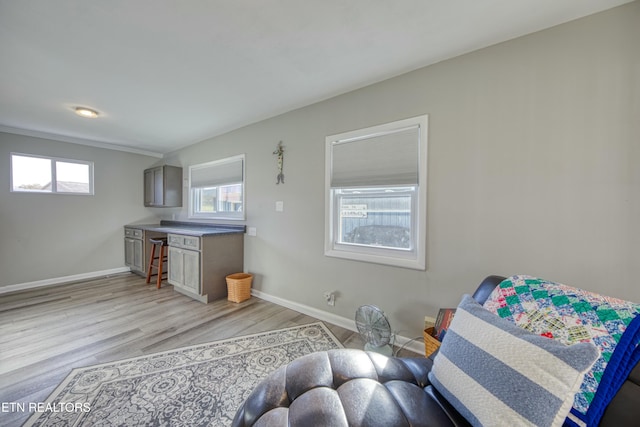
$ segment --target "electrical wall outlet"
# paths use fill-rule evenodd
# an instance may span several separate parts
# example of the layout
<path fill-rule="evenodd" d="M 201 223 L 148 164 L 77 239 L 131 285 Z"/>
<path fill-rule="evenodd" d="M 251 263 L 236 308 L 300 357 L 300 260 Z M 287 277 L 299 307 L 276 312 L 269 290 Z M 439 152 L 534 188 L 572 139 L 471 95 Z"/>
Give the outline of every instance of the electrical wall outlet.
<path fill-rule="evenodd" d="M 425 315 L 424 322 L 424 329 L 427 329 L 435 326 L 436 319 L 432 317 L 426 316 Z"/>
<path fill-rule="evenodd" d="M 335 293 L 330 291 L 328 291 L 324 293 L 325 300 L 326 300 L 328 305 L 331 306 L 335 306 Z"/>

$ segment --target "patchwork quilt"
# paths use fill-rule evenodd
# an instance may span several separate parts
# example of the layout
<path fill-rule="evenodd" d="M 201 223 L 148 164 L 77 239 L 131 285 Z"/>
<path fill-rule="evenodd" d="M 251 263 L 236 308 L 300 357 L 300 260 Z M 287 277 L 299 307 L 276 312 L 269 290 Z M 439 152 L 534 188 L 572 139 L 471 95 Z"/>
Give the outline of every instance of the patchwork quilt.
<path fill-rule="evenodd" d="M 564 285 L 529 276 L 518 275 L 508 278 L 496 287 L 483 307 L 525 329 L 569 345 L 580 342 L 591 342 L 600 350 L 600 357 L 585 376 L 580 391 L 576 394 L 573 407 L 564 425 L 577 426 L 598 425 L 605 409 L 640 358 L 640 304 L 609 297 Z"/>

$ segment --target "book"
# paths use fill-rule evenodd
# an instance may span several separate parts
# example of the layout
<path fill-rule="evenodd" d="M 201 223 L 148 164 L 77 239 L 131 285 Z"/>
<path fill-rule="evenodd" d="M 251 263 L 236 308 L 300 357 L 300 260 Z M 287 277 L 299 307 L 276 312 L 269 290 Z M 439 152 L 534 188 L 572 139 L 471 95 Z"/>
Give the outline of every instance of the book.
<path fill-rule="evenodd" d="M 442 341 L 451 322 L 455 314 L 456 308 L 443 308 L 440 309 L 436 318 L 435 327 L 434 326 L 435 337 L 440 341 Z"/>

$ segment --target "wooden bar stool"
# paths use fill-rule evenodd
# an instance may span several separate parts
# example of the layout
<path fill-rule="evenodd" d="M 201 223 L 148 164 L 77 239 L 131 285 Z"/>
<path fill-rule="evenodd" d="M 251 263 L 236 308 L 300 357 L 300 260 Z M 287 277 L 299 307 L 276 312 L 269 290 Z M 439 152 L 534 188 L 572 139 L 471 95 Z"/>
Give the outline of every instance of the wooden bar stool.
<path fill-rule="evenodd" d="M 146 284 L 150 283 L 151 277 L 157 275 L 157 288 L 160 289 L 163 277 L 163 265 L 165 261 L 167 261 L 167 238 L 162 238 L 160 239 L 149 239 L 150 244 L 152 245 L 146 279 Z M 156 269 L 157 273 L 153 274 L 151 273 L 154 268 Z M 156 256 L 156 247 L 158 249 L 158 253 Z M 157 264 L 153 263 L 157 260 Z"/>

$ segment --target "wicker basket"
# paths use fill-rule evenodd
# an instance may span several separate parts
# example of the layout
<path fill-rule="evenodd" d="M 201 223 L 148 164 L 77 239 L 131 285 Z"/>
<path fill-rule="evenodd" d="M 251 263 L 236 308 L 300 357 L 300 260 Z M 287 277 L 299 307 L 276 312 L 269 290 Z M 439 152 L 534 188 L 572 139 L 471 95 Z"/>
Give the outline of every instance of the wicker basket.
<path fill-rule="evenodd" d="M 431 327 L 424 330 L 423 335 L 424 335 L 425 353 L 426 357 L 428 357 L 433 353 L 440 347 L 441 343 L 433 335 L 435 328 Z"/>
<path fill-rule="evenodd" d="M 253 275 L 246 273 L 237 273 L 226 276 L 228 295 L 228 300 L 237 303 L 250 299 L 251 295 L 251 287 Z"/>

